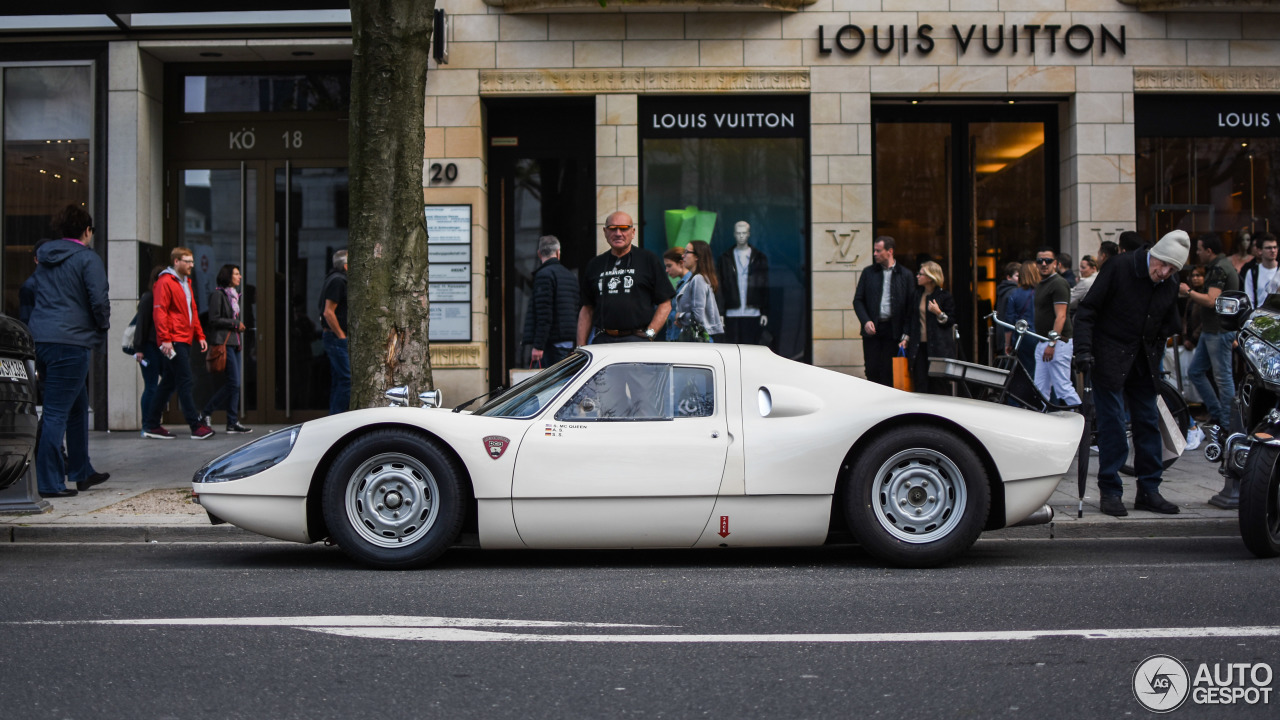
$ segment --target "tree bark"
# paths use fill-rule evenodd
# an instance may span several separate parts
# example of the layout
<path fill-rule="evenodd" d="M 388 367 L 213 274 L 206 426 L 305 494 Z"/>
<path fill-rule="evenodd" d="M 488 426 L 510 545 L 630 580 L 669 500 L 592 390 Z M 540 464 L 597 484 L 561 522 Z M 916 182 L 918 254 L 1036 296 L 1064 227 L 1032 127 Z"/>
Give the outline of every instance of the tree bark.
<path fill-rule="evenodd" d="M 435 0 L 351 0 L 353 51 L 350 123 L 350 218 L 348 312 L 352 381 L 351 408 L 383 406 L 386 388 L 408 384 L 412 393 L 434 388 L 428 350 L 429 302 L 428 298 L 427 235 L 423 207 L 424 104 Z"/>

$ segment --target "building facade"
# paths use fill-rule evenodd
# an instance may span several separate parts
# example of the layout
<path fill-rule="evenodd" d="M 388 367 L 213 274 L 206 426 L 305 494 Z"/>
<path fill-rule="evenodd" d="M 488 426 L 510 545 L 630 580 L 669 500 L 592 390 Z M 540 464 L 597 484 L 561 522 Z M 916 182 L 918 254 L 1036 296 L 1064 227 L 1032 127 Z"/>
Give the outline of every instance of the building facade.
<path fill-rule="evenodd" d="M 1280 222 L 1280 169 L 1273 167 L 1280 125 L 1280 10 L 1273 3 L 1194 0 L 776 0 L 685 5 L 640 0 L 601 7 L 592 0 L 440 0 L 439 57 L 428 73 L 423 194 L 431 245 L 433 370 L 447 397 L 466 398 L 503 383 L 529 360 L 521 340 L 538 236 L 554 233 L 563 241 L 565 265 L 575 270 L 604 248 L 602 229 L 607 214 L 622 209 L 637 220 L 641 245 L 657 251 L 690 239 L 707 239 L 726 274 L 733 273 L 734 225 L 748 222 L 751 246 L 767 263 L 760 338 L 780 354 L 846 373 L 862 374 L 860 331 L 850 300 L 876 235 L 894 236 L 900 260 L 913 267 L 927 256 L 941 264 L 958 303 L 964 357 L 986 357 L 985 322 L 1003 266 L 1047 245 L 1078 258 L 1129 229 L 1154 239 L 1171 229 L 1220 233 L 1232 249 Z M 345 246 L 350 15 L 314 2 L 239 24 L 206 13 L 112 15 L 101 28 L 50 28 L 14 15 L 0 18 L 4 160 L 3 287 L 7 312 L 26 273 L 42 217 L 66 197 L 80 197 L 102 225 L 117 329 L 129 322 L 150 269 L 176 244 L 197 250 L 198 277 L 210 278 L 225 261 L 245 267 L 256 331 L 244 385 L 250 417 L 277 422 L 321 411 L 328 375 L 315 331 L 318 292 L 332 251 Z M 130 358 L 110 349 L 98 365 L 96 401 L 111 428 L 136 428 L 140 380 Z M 725 277 L 723 292 L 736 294 L 738 277 Z"/>

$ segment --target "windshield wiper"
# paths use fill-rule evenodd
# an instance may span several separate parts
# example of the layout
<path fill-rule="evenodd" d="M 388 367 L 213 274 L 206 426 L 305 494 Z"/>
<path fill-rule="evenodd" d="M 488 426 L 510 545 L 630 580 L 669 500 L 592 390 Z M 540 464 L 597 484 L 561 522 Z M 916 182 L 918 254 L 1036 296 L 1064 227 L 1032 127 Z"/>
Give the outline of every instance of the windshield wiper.
<path fill-rule="evenodd" d="M 453 410 L 454 413 L 458 413 L 478 400 L 484 397 L 503 391 L 505 389 L 502 385 L 498 387 L 472 398 L 457 406 Z"/>

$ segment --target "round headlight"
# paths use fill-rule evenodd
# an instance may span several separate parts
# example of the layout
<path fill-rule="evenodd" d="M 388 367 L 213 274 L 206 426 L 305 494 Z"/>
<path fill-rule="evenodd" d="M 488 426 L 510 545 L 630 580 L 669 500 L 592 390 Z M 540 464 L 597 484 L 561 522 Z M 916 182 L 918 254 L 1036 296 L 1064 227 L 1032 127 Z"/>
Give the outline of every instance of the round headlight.
<path fill-rule="evenodd" d="M 193 478 L 193 483 L 207 483 L 222 482 L 241 479 L 261 472 L 283 461 L 291 451 L 300 431 L 300 425 L 295 425 L 272 433 L 212 460 L 197 471 Z"/>

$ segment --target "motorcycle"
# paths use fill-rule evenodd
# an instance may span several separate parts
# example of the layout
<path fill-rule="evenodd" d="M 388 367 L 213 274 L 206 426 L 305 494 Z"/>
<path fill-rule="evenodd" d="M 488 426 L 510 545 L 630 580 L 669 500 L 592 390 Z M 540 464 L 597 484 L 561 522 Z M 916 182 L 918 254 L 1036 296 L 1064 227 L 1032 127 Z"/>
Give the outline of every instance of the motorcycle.
<path fill-rule="evenodd" d="M 1244 361 L 1245 371 L 1238 381 L 1229 427 L 1218 434 L 1217 443 L 1220 447 L 1220 473 L 1227 479 L 1222 495 L 1231 495 L 1238 489 L 1239 527 L 1246 547 L 1258 558 L 1280 557 L 1280 396 L 1280 294 L 1273 294 L 1256 310 L 1244 292 L 1228 291 L 1216 298 L 1215 309 L 1225 331 L 1239 331 L 1234 351 Z"/>

